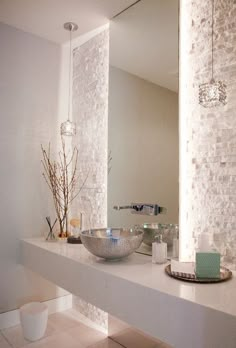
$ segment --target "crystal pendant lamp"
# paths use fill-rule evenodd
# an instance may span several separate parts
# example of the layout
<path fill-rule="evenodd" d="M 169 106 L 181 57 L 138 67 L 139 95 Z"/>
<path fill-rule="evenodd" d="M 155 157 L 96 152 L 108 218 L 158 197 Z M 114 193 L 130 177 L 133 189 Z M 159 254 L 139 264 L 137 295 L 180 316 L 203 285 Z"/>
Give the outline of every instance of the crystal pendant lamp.
<path fill-rule="evenodd" d="M 69 69 L 69 86 L 68 105 L 68 117 L 66 121 L 61 124 L 61 135 L 70 136 L 74 136 L 76 133 L 76 125 L 70 120 L 71 108 L 70 109 L 71 101 L 70 99 L 71 95 L 71 50 L 71 36 L 72 32 L 77 30 L 78 28 L 77 24 L 70 22 L 68 22 L 64 24 L 64 29 L 70 32 L 70 50 Z"/>
<path fill-rule="evenodd" d="M 214 0 L 212 0 L 212 63 L 212 67 L 211 72 L 212 76 L 210 82 L 202 84 L 199 85 L 199 104 L 207 108 L 226 104 L 227 95 L 226 92 L 226 85 L 221 81 L 220 80 L 216 81 L 214 78 Z"/>

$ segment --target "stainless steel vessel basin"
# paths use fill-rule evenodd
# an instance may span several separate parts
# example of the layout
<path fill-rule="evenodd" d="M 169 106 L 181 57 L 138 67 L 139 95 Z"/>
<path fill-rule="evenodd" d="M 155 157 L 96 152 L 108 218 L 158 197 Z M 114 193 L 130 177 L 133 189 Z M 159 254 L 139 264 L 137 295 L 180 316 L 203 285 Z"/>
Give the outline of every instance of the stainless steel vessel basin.
<path fill-rule="evenodd" d="M 133 229 L 105 228 L 103 229 L 93 229 L 81 232 L 80 237 L 82 242 L 85 247 L 89 251 L 94 255 L 108 260 L 113 260 L 122 258 L 127 256 L 133 253 L 137 249 L 138 249 L 142 242 L 144 233 L 141 229 Z"/>
<path fill-rule="evenodd" d="M 137 225 L 134 227 L 140 230 L 140 229 L 144 231 L 143 243 L 147 244 L 145 245 L 151 246 L 154 241 L 156 236 L 158 235 L 162 235 L 162 240 L 167 243 L 167 248 L 171 248 L 173 244 L 173 238 L 177 237 L 178 231 L 178 225 L 176 224 L 170 224 L 150 223 L 145 223 L 141 225 Z"/>

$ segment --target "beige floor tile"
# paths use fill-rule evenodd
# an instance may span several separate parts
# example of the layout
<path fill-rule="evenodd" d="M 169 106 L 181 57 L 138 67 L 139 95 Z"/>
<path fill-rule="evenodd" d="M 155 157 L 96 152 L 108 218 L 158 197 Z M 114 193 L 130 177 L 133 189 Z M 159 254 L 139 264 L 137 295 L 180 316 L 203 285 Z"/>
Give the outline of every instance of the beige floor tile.
<path fill-rule="evenodd" d="M 73 317 L 70 311 L 70 310 L 62 312 L 53 314 L 49 316 L 47 326 L 46 332 L 44 336 L 45 337 L 51 336 L 63 332 L 68 329 L 76 326 L 80 324 L 80 322 Z M 4 336 L 5 336 L 12 346 L 14 348 L 21 348 L 29 344 L 30 342 L 23 337 L 23 333 L 20 325 L 14 327 L 2 330 Z"/>
<path fill-rule="evenodd" d="M 161 345 L 163 344 L 162 342 L 145 336 L 139 332 L 133 329 L 126 329 L 117 334 L 112 336 L 113 340 L 119 343 L 127 348 L 162 348 Z"/>
<path fill-rule="evenodd" d="M 85 347 L 88 347 L 103 340 L 107 338 L 107 335 L 89 327 L 81 323 L 80 325 L 79 325 L 74 328 L 68 329 L 66 332 L 74 339 Z"/>
<path fill-rule="evenodd" d="M 26 340 L 23 335 L 22 329 L 20 325 L 19 325 L 6 329 L 2 330 L 2 332 L 5 337 L 9 343 L 10 343 L 13 348 L 21 348 L 29 344 L 31 342 L 27 340 Z M 49 322 L 48 323 L 47 328 L 44 337 L 46 337 L 52 335 L 55 331 L 54 327 L 51 326 Z"/>
<path fill-rule="evenodd" d="M 82 345 L 65 332 L 61 333 L 57 333 L 50 336 L 46 337 L 38 341 L 32 342 L 25 347 L 30 348 L 84 348 L 84 346 Z"/>
<path fill-rule="evenodd" d="M 130 325 L 114 317 L 109 314 L 108 319 L 108 332 L 109 336 L 115 335 L 116 334 L 128 328 L 130 328 Z"/>
<path fill-rule="evenodd" d="M 22 333 L 21 326 L 18 325 L 7 329 L 2 330 L 2 332 L 5 337 L 10 343 L 14 348 L 18 348 L 22 347 L 27 344 L 27 342 L 24 338 Z"/>
<path fill-rule="evenodd" d="M 122 346 L 112 340 L 108 338 L 107 338 L 103 340 L 101 340 L 101 341 L 90 346 L 87 348 L 122 348 Z"/>
<path fill-rule="evenodd" d="M 6 340 L 0 332 L 0 348 L 11 348 L 11 347 L 7 341 Z"/>
<path fill-rule="evenodd" d="M 68 310 L 63 312 L 57 313 L 50 315 L 48 321 L 49 325 L 53 330 L 58 332 L 59 331 L 66 330 L 73 327 L 74 327 L 81 323 L 72 315 L 72 311 L 70 310 Z"/>

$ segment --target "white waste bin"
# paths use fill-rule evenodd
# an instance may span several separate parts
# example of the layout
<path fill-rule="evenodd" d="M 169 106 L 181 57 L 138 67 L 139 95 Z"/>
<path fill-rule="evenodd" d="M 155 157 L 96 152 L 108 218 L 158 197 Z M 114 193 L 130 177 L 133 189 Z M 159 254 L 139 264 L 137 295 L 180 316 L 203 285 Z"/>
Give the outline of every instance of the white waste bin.
<path fill-rule="evenodd" d="M 33 302 L 23 305 L 20 309 L 20 319 L 24 337 L 28 340 L 33 341 L 35 341 L 43 337 L 45 333 L 47 325 L 48 313 L 48 309 L 46 305 L 42 303 L 38 302 Z"/>

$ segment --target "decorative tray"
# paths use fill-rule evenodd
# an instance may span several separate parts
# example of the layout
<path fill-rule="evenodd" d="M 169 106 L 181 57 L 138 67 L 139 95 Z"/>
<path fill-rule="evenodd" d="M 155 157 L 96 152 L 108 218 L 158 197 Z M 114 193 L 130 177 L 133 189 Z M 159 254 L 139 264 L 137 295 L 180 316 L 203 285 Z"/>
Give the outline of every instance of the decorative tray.
<path fill-rule="evenodd" d="M 215 283 L 224 281 L 229 280 L 232 276 L 232 272 L 228 269 L 225 267 L 221 267 L 220 276 L 221 277 L 216 279 L 214 278 L 196 278 L 196 276 L 192 274 L 179 272 L 172 272 L 171 269 L 171 264 L 170 264 L 165 267 L 165 271 L 169 276 L 180 280 L 198 283 Z"/>

